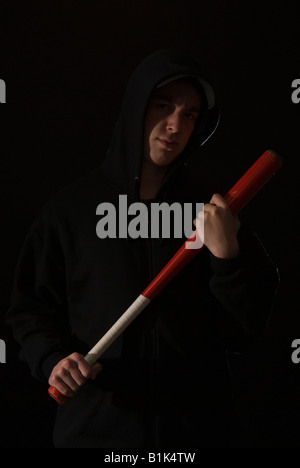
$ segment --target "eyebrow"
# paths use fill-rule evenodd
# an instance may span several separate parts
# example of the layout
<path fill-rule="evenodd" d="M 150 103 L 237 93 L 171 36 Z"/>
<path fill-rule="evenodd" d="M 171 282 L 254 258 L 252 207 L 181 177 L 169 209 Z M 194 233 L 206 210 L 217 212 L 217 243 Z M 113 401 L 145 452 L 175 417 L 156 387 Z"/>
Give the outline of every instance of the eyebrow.
<path fill-rule="evenodd" d="M 154 99 L 161 99 L 169 103 L 172 103 L 172 99 L 163 94 L 162 94 L 158 91 L 159 92 L 155 92 L 152 97 Z M 193 112 L 200 113 L 200 108 L 196 106 L 190 106 L 192 107 L 188 107 L 187 110 L 189 112 Z"/>
<path fill-rule="evenodd" d="M 195 106 L 191 107 L 190 107 L 186 110 L 189 112 L 193 112 L 200 113 L 200 108 Z"/>

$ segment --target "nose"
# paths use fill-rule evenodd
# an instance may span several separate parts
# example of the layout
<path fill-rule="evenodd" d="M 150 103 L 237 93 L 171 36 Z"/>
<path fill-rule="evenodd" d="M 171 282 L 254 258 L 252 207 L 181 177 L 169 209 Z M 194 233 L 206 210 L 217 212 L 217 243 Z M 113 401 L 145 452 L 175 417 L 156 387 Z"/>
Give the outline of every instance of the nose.
<path fill-rule="evenodd" d="M 175 111 L 168 115 L 167 119 L 167 123 L 166 128 L 169 132 L 174 133 L 179 133 L 181 126 L 181 117 L 179 113 Z"/>

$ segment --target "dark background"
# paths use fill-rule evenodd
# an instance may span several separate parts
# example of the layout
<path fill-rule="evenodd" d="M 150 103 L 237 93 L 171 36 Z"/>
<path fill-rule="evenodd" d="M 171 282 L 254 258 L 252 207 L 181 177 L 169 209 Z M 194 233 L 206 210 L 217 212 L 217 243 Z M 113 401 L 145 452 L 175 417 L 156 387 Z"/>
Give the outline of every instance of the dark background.
<path fill-rule="evenodd" d="M 255 447 L 300 447 L 299 365 L 291 362 L 291 342 L 300 337 L 300 323 L 298 299 L 299 241 L 299 139 L 300 105 L 291 103 L 292 81 L 300 76 L 299 7 L 296 2 L 283 2 L 280 8 L 262 1 L 257 4 L 238 1 L 115 1 L 15 1 L 11 3 L 1 0 L 0 78 L 5 80 L 7 88 L 7 104 L 1 107 L 1 268 L 0 273 L 1 301 L 0 338 L 7 342 L 7 364 L 0 364 L 0 447 L 51 447 L 51 434 L 56 405 L 47 395 L 47 386 L 33 380 L 26 365 L 18 360 L 18 347 L 5 323 L 3 314 L 9 305 L 11 287 L 17 258 L 30 224 L 49 197 L 66 184 L 98 165 L 104 157 L 128 78 L 139 62 L 156 49 L 184 46 L 203 63 L 204 75 L 214 84 L 221 106 L 221 124 L 214 137 L 203 149 L 205 159 L 217 160 L 210 169 L 217 181 L 223 176 L 234 181 L 268 148 L 276 150 L 284 158 L 284 166 L 245 210 L 279 269 L 281 278 L 280 291 L 269 327 L 263 339 L 242 358 L 234 358 L 233 369 L 237 403 L 247 427 L 243 445 Z"/>

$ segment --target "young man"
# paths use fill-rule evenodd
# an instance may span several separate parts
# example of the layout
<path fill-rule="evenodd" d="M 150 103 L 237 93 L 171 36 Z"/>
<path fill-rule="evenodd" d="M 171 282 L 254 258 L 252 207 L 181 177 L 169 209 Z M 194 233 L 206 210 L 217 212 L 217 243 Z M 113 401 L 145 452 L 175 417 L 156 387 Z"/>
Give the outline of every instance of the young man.
<path fill-rule="evenodd" d="M 55 387 L 70 399 L 66 405 L 59 406 L 54 433 L 54 442 L 56 447 L 151 448 L 223 447 L 233 445 L 237 420 L 233 409 L 226 351 L 241 342 L 245 345 L 262 333 L 271 309 L 277 284 L 276 273 L 260 245 L 231 212 L 222 196 L 211 192 L 212 182 L 206 179 L 205 165 L 201 174 L 190 174 L 188 163 L 201 154 L 200 147 L 214 132 L 218 124 L 219 114 L 212 88 L 202 77 L 199 64 L 181 52 L 174 50 L 162 50 L 152 55 L 141 63 L 130 79 L 108 153 L 100 167 L 54 196 L 47 204 L 32 226 L 20 256 L 8 318 L 22 347 L 21 358 L 28 362 L 34 375 Z M 129 203 L 143 201 L 149 208 L 153 202 L 206 203 L 204 209 L 205 243 L 207 249 L 192 261 L 137 318 L 104 354 L 100 361 L 90 367 L 83 357 L 145 288 L 182 244 L 186 238 L 98 237 L 95 228 L 97 223 L 96 208 L 101 202 L 109 202 L 118 208 L 119 196 L 126 194 Z"/>

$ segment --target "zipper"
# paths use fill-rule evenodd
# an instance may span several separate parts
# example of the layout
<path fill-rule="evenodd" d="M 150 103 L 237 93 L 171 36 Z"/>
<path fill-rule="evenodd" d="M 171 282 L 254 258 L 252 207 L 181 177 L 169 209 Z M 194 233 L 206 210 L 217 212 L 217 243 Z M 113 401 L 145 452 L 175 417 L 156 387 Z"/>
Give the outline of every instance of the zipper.
<path fill-rule="evenodd" d="M 153 315 L 150 311 L 149 316 L 149 331 L 148 348 L 150 360 L 150 390 L 151 412 L 150 447 L 156 447 L 156 374 L 155 370 L 156 346 L 156 331 L 155 322 L 153 318 Z M 151 237 L 147 238 L 148 244 L 148 251 L 149 271 L 150 281 L 152 281 L 154 275 L 153 260 L 153 246 Z M 149 233 L 151 229 L 149 218 Z"/>

